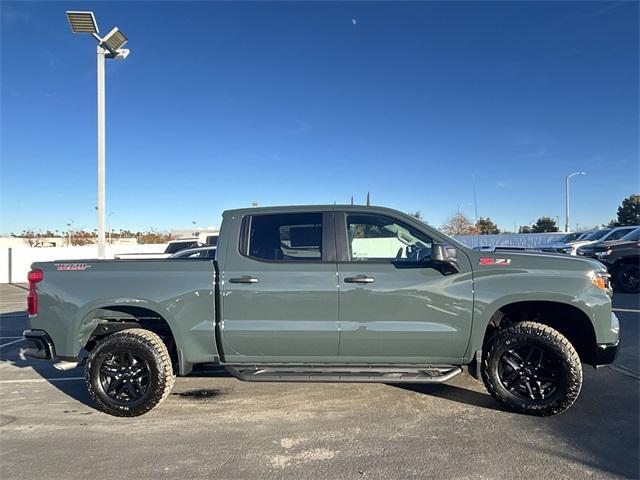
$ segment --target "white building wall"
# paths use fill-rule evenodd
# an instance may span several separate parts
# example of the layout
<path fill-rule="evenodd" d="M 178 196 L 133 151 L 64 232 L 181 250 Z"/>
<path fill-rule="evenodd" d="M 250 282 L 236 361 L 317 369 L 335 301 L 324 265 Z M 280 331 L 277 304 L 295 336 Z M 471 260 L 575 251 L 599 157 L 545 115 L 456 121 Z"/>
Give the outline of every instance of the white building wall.
<path fill-rule="evenodd" d="M 28 247 L 7 248 L 0 247 L 0 283 L 22 283 L 27 282 L 27 274 L 33 262 L 42 261 L 85 259 L 95 259 L 97 255 L 97 246 L 92 244 L 87 246 L 38 248 Z M 106 258 L 114 258 L 116 254 L 131 253 L 162 253 L 167 245 L 163 244 L 146 244 L 142 245 L 106 245 Z"/>

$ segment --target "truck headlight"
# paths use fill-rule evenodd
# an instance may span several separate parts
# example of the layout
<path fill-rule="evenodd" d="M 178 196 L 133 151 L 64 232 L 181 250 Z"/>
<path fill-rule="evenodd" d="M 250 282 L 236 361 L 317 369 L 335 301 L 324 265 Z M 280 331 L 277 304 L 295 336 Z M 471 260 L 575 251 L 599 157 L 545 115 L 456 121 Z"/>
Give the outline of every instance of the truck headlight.
<path fill-rule="evenodd" d="M 605 258 L 610 255 L 611 255 L 612 251 L 612 249 L 608 249 L 608 250 L 601 252 L 598 253 L 597 256 L 600 260 L 600 258 Z"/>
<path fill-rule="evenodd" d="M 611 291 L 610 274 L 605 271 L 592 271 L 589 275 L 592 284 L 599 288 L 608 292 L 609 294 Z"/>

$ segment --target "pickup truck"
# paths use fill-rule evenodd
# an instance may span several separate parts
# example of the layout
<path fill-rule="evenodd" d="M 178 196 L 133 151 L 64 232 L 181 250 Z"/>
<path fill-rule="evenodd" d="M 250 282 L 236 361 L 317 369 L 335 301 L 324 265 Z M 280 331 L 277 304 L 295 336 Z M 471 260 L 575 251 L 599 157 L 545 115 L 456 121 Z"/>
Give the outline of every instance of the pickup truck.
<path fill-rule="evenodd" d="M 150 411 L 168 395 L 177 375 L 197 374 L 205 363 L 224 367 L 232 375 L 244 381 L 286 381 L 414 383 L 438 383 L 448 381 L 465 370 L 483 381 L 491 395 L 508 410 L 540 416 L 557 414 L 569 408 L 578 397 L 582 382 L 582 363 L 596 367 L 613 362 L 619 345 L 619 322 L 612 311 L 610 277 L 599 261 L 555 254 L 475 251 L 405 213 L 381 207 L 332 205 L 238 209 L 224 212 L 215 259 L 77 260 L 34 263 L 29 274 L 27 357 L 53 360 L 62 368 L 84 363 L 86 387 L 100 410 L 116 416 L 135 416 Z"/>

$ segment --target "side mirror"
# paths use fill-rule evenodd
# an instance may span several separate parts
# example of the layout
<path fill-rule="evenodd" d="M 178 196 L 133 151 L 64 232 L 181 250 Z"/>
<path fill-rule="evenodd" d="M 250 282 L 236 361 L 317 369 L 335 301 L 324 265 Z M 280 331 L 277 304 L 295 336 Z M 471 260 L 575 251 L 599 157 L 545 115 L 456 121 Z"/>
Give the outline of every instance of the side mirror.
<path fill-rule="evenodd" d="M 455 248 L 449 245 L 441 244 L 435 244 L 432 246 L 431 257 L 431 261 L 435 263 L 439 263 L 454 269 L 455 271 L 459 271 L 457 261 L 457 252 Z"/>

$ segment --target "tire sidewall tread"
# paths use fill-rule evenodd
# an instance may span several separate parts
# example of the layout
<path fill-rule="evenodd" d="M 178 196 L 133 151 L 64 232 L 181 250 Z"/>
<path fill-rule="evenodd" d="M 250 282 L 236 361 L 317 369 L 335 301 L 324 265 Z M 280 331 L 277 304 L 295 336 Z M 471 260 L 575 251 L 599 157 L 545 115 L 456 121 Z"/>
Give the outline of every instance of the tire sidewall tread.
<path fill-rule="evenodd" d="M 115 416 L 130 417 L 142 415 L 153 409 L 167 397 L 172 389 L 175 379 L 170 356 L 166 346 L 160 337 L 155 333 L 144 329 L 127 329 L 110 335 L 97 344 L 90 354 L 85 365 L 84 378 L 86 387 L 91 397 L 101 411 Z M 150 380 L 149 390 L 144 401 L 134 406 L 119 405 L 114 402 L 98 387 L 99 373 L 96 369 L 95 364 L 99 357 L 114 349 L 128 347 L 149 360 Z"/>
<path fill-rule="evenodd" d="M 508 410 L 531 415 L 542 416 L 555 415 L 569 408 L 578 398 L 582 384 L 582 365 L 578 354 L 572 344 L 559 332 L 551 327 L 537 322 L 525 321 L 497 331 L 489 340 L 483 355 L 481 372 L 483 381 L 489 393 Z M 563 384 L 559 387 L 562 391 L 561 395 L 554 396 L 550 401 L 527 401 L 520 399 L 508 392 L 497 377 L 497 365 L 503 352 L 510 343 L 527 343 L 537 345 L 555 353 L 563 364 Z"/>

